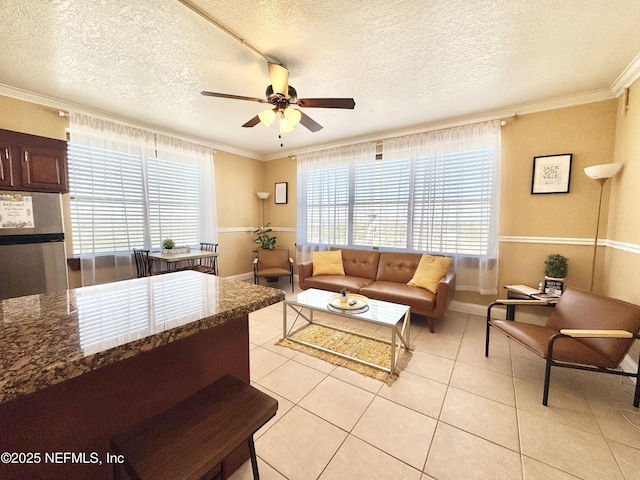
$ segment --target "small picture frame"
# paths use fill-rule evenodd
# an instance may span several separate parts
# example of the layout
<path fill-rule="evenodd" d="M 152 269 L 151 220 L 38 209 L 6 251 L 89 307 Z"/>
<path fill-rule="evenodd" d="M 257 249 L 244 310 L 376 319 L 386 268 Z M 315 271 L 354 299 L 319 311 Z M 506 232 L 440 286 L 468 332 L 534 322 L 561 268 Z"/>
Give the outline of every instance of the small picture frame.
<path fill-rule="evenodd" d="M 274 204 L 288 204 L 288 182 L 276 182 L 274 189 Z"/>
<path fill-rule="evenodd" d="M 532 188 L 530 193 L 535 194 L 560 193 L 569 193 L 572 158 L 572 153 L 560 154 L 534 157 L 533 162 Z"/>

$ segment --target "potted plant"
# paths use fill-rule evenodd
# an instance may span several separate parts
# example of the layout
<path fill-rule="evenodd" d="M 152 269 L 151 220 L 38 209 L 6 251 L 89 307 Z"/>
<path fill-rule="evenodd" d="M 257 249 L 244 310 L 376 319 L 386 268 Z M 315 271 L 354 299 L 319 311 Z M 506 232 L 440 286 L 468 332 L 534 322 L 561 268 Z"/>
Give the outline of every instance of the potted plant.
<path fill-rule="evenodd" d="M 270 223 L 266 223 L 263 227 L 260 227 L 254 231 L 256 238 L 252 241 L 258 245 L 252 252 L 257 253 L 261 249 L 267 250 L 271 250 L 275 249 L 276 245 L 276 241 L 277 237 L 268 234 L 273 231 L 270 227 Z"/>
<path fill-rule="evenodd" d="M 339 293 L 340 293 L 340 304 L 342 305 L 346 305 L 348 302 L 348 293 L 349 293 L 346 288 L 342 288 Z"/>
<path fill-rule="evenodd" d="M 163 253 L 172 253 L 172 249 L 175 247 L 175 243 L 172 239 L 168 238 L 164 239 L 162 243 Z"/>
<path fill-rule="evenodd" d="M 562 294 L 564 287 L 564 282 L 568 269 L 568 259 L 562 255 L 556 253 L 548 255 L 544 263 L 545 278 L 544 285 L 544 292 L 560 295 Z"/>

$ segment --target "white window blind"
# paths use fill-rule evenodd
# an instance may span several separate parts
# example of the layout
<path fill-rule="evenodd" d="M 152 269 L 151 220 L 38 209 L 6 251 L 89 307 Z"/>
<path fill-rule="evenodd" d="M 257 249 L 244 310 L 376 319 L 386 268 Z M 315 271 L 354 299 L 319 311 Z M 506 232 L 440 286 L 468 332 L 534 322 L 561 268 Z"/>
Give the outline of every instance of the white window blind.
<path fill-rule="evenodd" d="M 349 221 L 349 198 L 350 184 L 349 165 L 334 166 L 336 167 L 314 169 L 309 171 L 307 185 L 306 208 L 306 238 L 309 243 L 322 243 L 340 245 L 348 245 Z M 331 228 L 327 228 L 330 224 Z"/>
<path fill-rule="evenodd" d="M 416 159 L 412 236 L 412 246 L 414 250 L 482 256 L 488 256 L 490 248 L 493 169 L 493 150 L 488 148 L 484 148 L 435 155 Z"/>
<path fill-rule="evenodd" d="M 408 228 L 410 193 L 410 176 L 409 161 L 405 159 L 387 161 L 375 161 L 364 162 L 356 165 L 354 175 L 353 222 L 353 240 L 351 244 L 358 246 L 383 246 L 391 248 L 406 249 Z"/>
<path fill-rule="evenodd" d="M 147 159 L 150 238 L 151 245 L 160 245 L 163 239 L 170 238 L 174 240 L 177 245 L 191 245 L 199 242 L 200 208 L 199 170 L 197 166 L 155 158 Z"/>
<path fill-rule="evenodd" d="M 145 203 L 142 160 L 140 155 L 110 150 L 69 142 L 68 146 L 70 195 L 71 195 L 70 210 L 72 225 L 72 234 L 75 254 L 86 254 L 121 251 L 144 245 Z"/>

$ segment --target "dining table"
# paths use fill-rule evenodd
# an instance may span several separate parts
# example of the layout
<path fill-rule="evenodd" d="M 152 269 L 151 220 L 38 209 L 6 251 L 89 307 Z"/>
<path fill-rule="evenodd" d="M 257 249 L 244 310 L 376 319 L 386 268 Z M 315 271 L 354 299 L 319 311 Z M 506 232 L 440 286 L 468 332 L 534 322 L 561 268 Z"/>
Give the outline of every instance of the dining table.
<path fill-rule="evenodd" d="M 218 256 L 218 252 L 216 252 L 198 249 L 190 249 L 190 251 L 174 253 L 166 253 L 162 251 L 151 251 L 148 258 L 167 263 L 167 270 L 172 271 L 176 271 L 178 263 L 187 261 L 191 263 L 195 260 L 206 258 L 214 258 Z"/>

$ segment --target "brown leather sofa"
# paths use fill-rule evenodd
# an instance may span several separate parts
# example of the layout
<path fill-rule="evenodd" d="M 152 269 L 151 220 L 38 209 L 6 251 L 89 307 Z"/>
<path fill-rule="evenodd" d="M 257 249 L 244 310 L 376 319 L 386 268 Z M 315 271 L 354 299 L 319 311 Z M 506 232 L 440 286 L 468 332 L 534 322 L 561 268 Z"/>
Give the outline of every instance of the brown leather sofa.
<path fill-rule="evenodd" d="M 402 304 L 410 306 L 412 313 L 426 316 L 430 331 L 434 332 L 433 319 L 441 318 L 453 297 L 455 290 L 455 273 L 451 270 L 441 278 L 435 293 L 425 289 L 407 285 L 412 278 L 420 261 L 421 253 L 393 252 L 382 252 L 375 250 L 367 250 L 340 248 L 345 275 L 323 275 L 313 276 L 313 265 L 311 261 L 298 264 L 299 284 L 303 290 L 311 288 L 337 292 L 344 288 L 353 293 L 358 293 L 373 299 Z"/>

